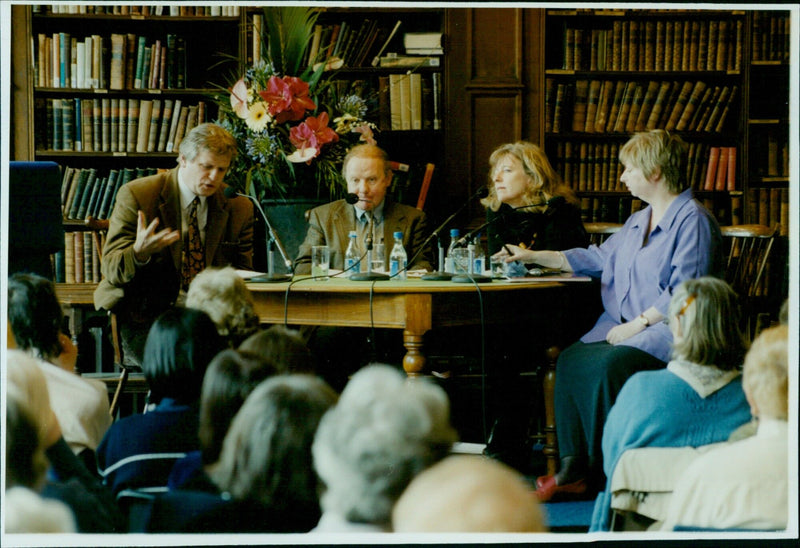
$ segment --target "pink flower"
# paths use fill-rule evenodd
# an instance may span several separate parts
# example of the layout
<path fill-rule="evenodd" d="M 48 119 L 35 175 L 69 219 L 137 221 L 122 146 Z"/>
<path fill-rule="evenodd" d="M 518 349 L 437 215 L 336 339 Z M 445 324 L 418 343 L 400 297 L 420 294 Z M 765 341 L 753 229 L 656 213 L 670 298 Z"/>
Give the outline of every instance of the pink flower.
<path fill-rule="evenodd" d="M 304 122 L 290 129 L 289 141 L 298 149 L 299 154 L 294 153 L 289 157 L 290 161 L 304 161 L 308 164 L 314 157 L 318 156 L 322 146 L 329 143 L 338 141 L 338 135 L 328 125 L 329 118 L 327 112 L 321 112 L 318 117 L 308 117 Z M 314 154 L 310 155 L 309 149 L 314 149 Z"/>
<path fill-rule="evenodd" d="M 362 124 L 352 128 L 352 131 L 361 134 L 361 137 L 359 139 L 360 142 L 366 142 L 372 145 L 378 144 L 374 138 L 374 134 L 371 128 L 368 124 Z"/>
<path fill-rule="evenodd" d="M 248 118 L 248 89 L 243 78 L 240 78 L 234 85 L 231 90 L 230 100 L 231 106 L 236 114 L 241 118 Z"/>
<path fill-rule="evenodd" d="M 278 124 L 288 121 L 300 120 L 304 115 L 306 110 L 311 110 L 317 107 L 314 101 L 308 96 L 309 90 L 308 83 L 296 77 L 286 77 L 282 79 L 273 75 L 268 82 L 267 89 L 258 93 L 267 104 L 268 110 Z"/>

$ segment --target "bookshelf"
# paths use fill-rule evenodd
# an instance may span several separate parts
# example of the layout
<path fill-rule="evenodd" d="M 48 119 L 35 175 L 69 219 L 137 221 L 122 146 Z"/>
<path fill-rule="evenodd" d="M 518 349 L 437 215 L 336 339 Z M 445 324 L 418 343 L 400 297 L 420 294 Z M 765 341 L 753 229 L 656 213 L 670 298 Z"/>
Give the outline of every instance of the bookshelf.
<path fill-rule="evenodd" d="M 747 214 L 748 190 L 752 180 L 745 163 L 752 143 L 742 137 L 749 133 L 745 113 L 753 84 L 750 42 L 754 13 L 740 10 L 551 10 L 545 12 L 544 131 L 545 148 L 556 168 L 580 196 L 585 221 L 622 222 L 642 204 L 630 198 L 620 181 L 619 147 L 635 132 L 661 127 L 679 134 L 690 147 L 686 176 L 699 199 L 716 215 L 721 225 L 755 221 Z"/>
<path fill-rule="evenodd" d="M 89 215 L 102 218 L 110 212 L 110 206 L 99 216 L 103 196 L 113 199 L 114 192 L 105 193 L 123 182 L 125 173 L 135 176 L 174 166 L 177 147 L 183 135 L 196 124 L 215 119 L 214 104 L 209 98 L 215 83 L 238 64 L 241 16 L 238 9 L 179 6 L 142 6 L 39 5 L 13 7 L 14 25 L 21 24 L 30 43 L 22 60 L 29 67 L 25 97 L 15 97 L 19 103 L 30 105 L 26 110 L 15 108 L 15 123 L 34 129 L 15 153 L 28 159 L 57 161 L 65 174 L 64 194 L 65 220 L 82 220 Z M 90 192 L 78 197 L 77 203 L 86 202 L 86 208 L 70 212 L 69 185 L 82 172 L 88 176 Z"/>

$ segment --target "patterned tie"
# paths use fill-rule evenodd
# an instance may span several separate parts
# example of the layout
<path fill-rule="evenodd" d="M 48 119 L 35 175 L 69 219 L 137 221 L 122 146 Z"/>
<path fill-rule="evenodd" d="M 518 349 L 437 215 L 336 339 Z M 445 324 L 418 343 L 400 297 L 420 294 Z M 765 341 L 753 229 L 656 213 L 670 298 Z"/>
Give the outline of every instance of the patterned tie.
<path fill-rule="evenodd" d="M 189 207 L 188 216 L 188 229 L 182 271 L 182 286 L 184 290 L 187 290 L 190 283 L 197 274 L 204 269 L 205 265 L 203 245 L 201 239 L 199 225 L 197 215 L 197 211 L 199 204 L 199 197 L 195 197 Z"/>

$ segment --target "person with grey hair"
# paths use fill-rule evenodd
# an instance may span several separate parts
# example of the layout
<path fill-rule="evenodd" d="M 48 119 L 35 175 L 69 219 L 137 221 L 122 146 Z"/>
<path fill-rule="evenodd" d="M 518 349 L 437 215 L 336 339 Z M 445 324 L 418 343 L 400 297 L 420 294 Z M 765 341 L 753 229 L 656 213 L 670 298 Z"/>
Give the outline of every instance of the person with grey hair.
<path fill-rule="evenodd" d="M 715 447 L 699 457 L 687 468 L 676 485 L 665 518 L 664 529 L 693 528 L 781 530 L 786 528 L 789 522 L 789 400 L 789 332 L 787 324 L 765 329 L 755 340 L 745 358 L 742 384 L 757 431 L 753 437 Z"/>
<path fill-rule="evenodd" d="M 259 319 L 255 311 L 253 297 L 243 280 L 232 266 L 218 268 L 208 268 L 199 273 L 190 283 L 185 302 L 186 307 L 204 311 L 215 324 L 220 335 L 228 341 L 229 346 L 235 348 L 243 341 L 258 330 Z"/>
<path fill-rule="evenodd" d="M 192 279 L 205 267 L 231 265 L 238 269 L 253 269 L 253 203 L 245 197 L 227 198 L 224 194 L 224 177 L 237 150 L 236 140 L 226 130 L 215 124 L 205 123 L 197 126 L 181 141 L 176 167 L 171 170 L 131 181 L 120 188 L 109 221 L 109 228 L 102 255 L 101 268 L 103 278 L 94 293 L 95 307 L 116 312 L 126 362 L 139 366 L 148 329 L 159 314 L 180 300 L 179 295 L 187 290 Z"/>
<path fill-rule="evenodd" d="M 336 406 L 325 414 L 319 426 L 312 448 L 315 468 L 323 484 L 320 502 L 323 514 L 314 532 L 375 532 L 391 530 L 391 513 L 395 502 L 415 476 L 448 454 L 457 436 L 450 422 L 449 399 L 441 388 L 425 379 L 408 379 L 398 369 L 382 364 L 371 364 L 357 372 L 347 384 Z"/>
<path fill-rule="evenodd" d="M 636 373 L 627 380 L 608 415 L 602 438 L 604 469 L 607 479 L 606 489 L 597 496 L 590 531 L 608 530 L 610 526 L 611 480 L 618 461 L 626 450 L 643 447 L 696 447 L 726 440 L 732 431 L 749 420 L 750 413 L 742 387 L 741 366 L 746 350 L 746 342 L 740 328 L 741 311 L 737 295 L 725 281 L 710 276 L 684 281 L 675 291 L 668 310 L 668 324 L 673 336 L 672 358 L 665 369 Z"/>

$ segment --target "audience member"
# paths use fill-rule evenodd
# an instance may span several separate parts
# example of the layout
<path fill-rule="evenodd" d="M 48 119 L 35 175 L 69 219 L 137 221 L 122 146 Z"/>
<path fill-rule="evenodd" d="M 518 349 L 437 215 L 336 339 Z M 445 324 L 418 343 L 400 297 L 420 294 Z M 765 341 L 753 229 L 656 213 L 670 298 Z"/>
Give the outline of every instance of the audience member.
<path fill-rule="evenodd" d="M 168 489 L 202 490 L 218 494 L 218 490 L 207 475 L 218 461 L 224 439 L 233 418 L 250 393 L 260 382 L 280 371 L 269 358 L 241 352 L 228 348 L 215 356 L 210 362 L 203 379 L 200 399 L 199 424 L 199 450 L 192 451 L 175 463 L 168 479 Z"/>
<path fill-rule="evenodd" d="M 320 515 L 317 493 L 317 479 L 312 467 L 311 446 L 320 418 L 336 401 L 337 395 L 323 380 L 310 375 L 279 375 L 264 381 L 250 394 L 233 420 L 225 439 L 218 463 L 210 474 L 223 496 L 193 492 L 171 492 L 155 500 L 149 530 L 153 531 L 230 532 L 306 532 L 315 525 Z"/>
<path fill-rule="evenodd" d="M 91 533 L 111 533 L 124 531 L 124 519 L 116 505 L 113 495 L 98 479 L 87 470 L 85 465 L 70 449 L 62 437 L 60 425 L 50 405 L 46 378 L 33 358 L 19 350 L 9 350 L 6 354 L 6 370 L 9 401 L 13 400 L 30 410 L 34 423 L 39 429 L 39 441 L 49 464 L 47 479 L 41 491 L 43 498 L 57 500 L 69 507 L 73 514 L 78 532 Z M 23 502 L 34 503 L 35 497 L 23 496 Z M 22 452 L 30 454 L 30 448 Z"/>
<path fill-rule="evenodd" d="M 678 526 L 693 528 L 783 530 L 788 524 L 789 461 L 788 396 L 788 326 L 781 325 L 764 330 L 753 343 L 745 359 L 742 385 L 753 417 L 758 423 L 757 433 L 752 437 L 711 449 L 692 463 L 675 486 L 665 521 L 665 529 L 670 530 Z"/>
<path fill-rule="evenodd" d="M 518 260 L 600 278 L 604 311 L 590 331 L 563 351 L 558 358 L 555 391 L 555 419 L 561 464 L 558 473 L 537 478 L 537 493 L 541 500 L 549 500 L 557 494 L 578 494 L 602 484 L 601 435 L 607 414 L 624 382 L 637 371 L 663 368 L 670 354 L 672 335 L 663 321 L 674 289 L 684 280 L 721 273 L 721 234 L 716 220 L 693 196 L 685 175 L 687 147 L 680 137 L 663 130 L 636 133 L 620 150 L 619 157 L 625 168 L 621 179 L 633 196 L 649 205 L 630 216 L 620 231 L 612 235 L 602 245 L 559 251 L 533 251 L 510 245 L 511 254 L 498 252 L 508 262 Z"/>
<path fill-rule="evenodd" d="M 538 500 L 523 476 L 511 468 L 496 461 L 475 456 L 456 455 L 448 457 L 424 471 L 414 478 L 395 504 L 392 514 L 392 524 L 395 532 L 484 532 L 532 533 L 547 531 Z"/>
<path fill-rule="evenodd" d="M 265 359 L 272 361 L 280 373 L 315 373 L 316 369 L 315 359 L 299 331 L 294 330 L 281 325 L 273 325 L 266 329 L 257 331 L 239 345 L 238 350 L 242 352 L 254 354 Z"/>
<path fill-rule="evenodd" d="M 62 332 L 63 312 L 52 281 L 35 274 L 17 273 L 8 278 L 8 319 L 15 346 L 35 358 L 35 363 L 44 374 L 47 381 L 50 403 L 58 419 L 64 439 L 73 451 L 93 468 L 95 450 L 111 423 L 107 387 L 100 381 L 82 378 L 74 372 L 77 355 L 77 349 L 68 336 Z"/>
<path fill-rule="evenodd" d="M 668 324 L 673 336 L 672 358 L 665 369 L 635 373 L 625 383 L 608 415 L 602 438 L 603 459 L 607 481 L 606 489 L 597 496 L 590 531 L 608 530 L 610 526 L 611 479 L 619 459 L 626 450 L 642 447 L 696 447 L 726 440 L 733 430 L 748 421 L 749 414 L 741 379 L 740 368 L 746 349 L 744 336 L 740 329 L 741 313 L 737 295 L 725 281 L 710 276 L 684 282 L 675 290 L 668 311 Z"/>
<path fill-rule="evenodd" d="M 320 500 L 323 514 L 314 532 L 377 532 L 391 530 L 391 511 L 396 500 L 416 475 L 448 454 L 457 435 L 450 423 L 448 398 L 442 389 L 424 379 L 409 380 L 397 369 L 384 365 L 370 365 L 355 373 L 342 393 L 337 405 L 323 417 L 313 444 L 314 467 L 324 485 Z"/>
<path fill-rule="evenodd" d="M 110 225 L 103 251 L 101 266 L 103 277 L 94 294 L 95 307 L 114 311 L 118 319 L 125 361 L 139 366 L 149 328 L 158 315 L 180 301 L 194 276 L 205 267 L 230 265 L 239 269 L 252 269 L 254 216 L 252 202 L 244 197 L 225 197 L 223 179 L 237 150 L 236 139 L 222 127 L 211 123 L 203 123 L 193 128 L 180 143 L 176 167 L 172 170 L 135 180 L 120 187 L 110 219 Z"/>
<path fill-rule="evenodd" d="M 142 366 L 150 391 L 150 402 L 155 405 L 154 409 L 121 419 L 114 423 L 99 446 L 97 454 L 98 466 L 104 481 L 118 498 L 127 497 L 150 499 L 154 494 L 167 491 L 167 479 L 174 463 L 188 452 L 199 449 L 198 432 L 199 398 L 203 376 L 209 362 L 225 346 L 214 324 L 204 312 L 192 309 L 172 308 L 161 314 L 154 323 L 147 338 Z"/>
<path fill-rule="evenodd" d="M 45 499 L 38 494 L 44 483 L 46 470 L 48 465 L 41 442 L 38 418 L 33 416 L 24 400 L 23 401 L 12 387 L 7 393 L 6 407 L 5 468 L 5 482 L 3 527 L 6 534 L 27 533 L 58 533 L 73 532 L 77 531 L 74 517 L 71 510 L 60 501 Z"/>
<path fill-rule="evenodd" d="M 188 290 L 186 300 L 186 307 L 204 311 L 214 322 L 220 335 L 226 339 L 231 347 L 235 348 L 244 340 L 258 330 L 259 320 L 254 308 L 253 298 L 243 279 L 238 275 L 232 266 L 222 268 L 208 268 L 198 274 L 191 283 Z"/>

